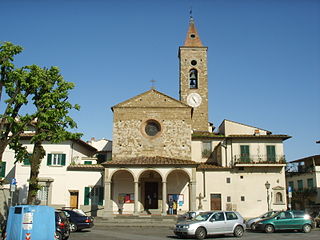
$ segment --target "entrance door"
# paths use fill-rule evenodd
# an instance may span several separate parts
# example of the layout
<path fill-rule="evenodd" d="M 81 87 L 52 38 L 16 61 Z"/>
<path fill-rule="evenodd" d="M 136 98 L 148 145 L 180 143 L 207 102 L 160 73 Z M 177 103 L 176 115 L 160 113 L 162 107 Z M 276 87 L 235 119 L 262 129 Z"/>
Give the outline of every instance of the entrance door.
<path fill-rule="evenodd" d="M 210 195 L 211 197 L 211 210 L 221 210 L 221 194 L 212 194 Z"/>
<path fill-rule="evenodd" d="M 72 191 L 74 192 L 70 192 L 70 207 L 73 208 L 78 208 L 78 192 Z"/>
<path fill-rule="evenodd" d="M 145 182 L 145 209 L 158 209 L 158 183 L 156 182 Z"/>

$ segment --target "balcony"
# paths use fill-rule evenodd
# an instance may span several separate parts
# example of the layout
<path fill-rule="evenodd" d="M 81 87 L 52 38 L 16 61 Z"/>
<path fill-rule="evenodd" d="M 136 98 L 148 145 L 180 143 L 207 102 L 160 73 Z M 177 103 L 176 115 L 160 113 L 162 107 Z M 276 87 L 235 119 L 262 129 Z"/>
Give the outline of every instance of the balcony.
<path fill-rule="evenodd" d="M 231 165 L 233 166 L 242 167 L 246 166 L 244 167 L 253 166 L 251 167 L 260 166 L 286 166 L 286 162 L 285 157 L 284 155 L 277 155 L 273 156 L 261 155 L 244 155 L 238 154 L 240 155 L 234 155 L 234 157 Z"/>

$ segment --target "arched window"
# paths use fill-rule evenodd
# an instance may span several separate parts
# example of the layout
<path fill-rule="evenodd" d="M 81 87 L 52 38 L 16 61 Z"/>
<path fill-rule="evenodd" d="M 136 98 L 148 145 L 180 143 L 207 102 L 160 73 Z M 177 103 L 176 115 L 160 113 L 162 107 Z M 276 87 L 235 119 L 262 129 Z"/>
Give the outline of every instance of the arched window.
<path fill-rule="evenodd" d="M 279 192 L 277 192 L 276 195 L 276 203 L 282 203 L 283 202 L 283 198 L 281 193 Z"/>
<path fill-rule="evenodd" d="M 190 89 L 194 89 L 198 88 L 198 71 L 195 69 L 191 69 L 189 72 L 189 79 L 190 85 Z"/>

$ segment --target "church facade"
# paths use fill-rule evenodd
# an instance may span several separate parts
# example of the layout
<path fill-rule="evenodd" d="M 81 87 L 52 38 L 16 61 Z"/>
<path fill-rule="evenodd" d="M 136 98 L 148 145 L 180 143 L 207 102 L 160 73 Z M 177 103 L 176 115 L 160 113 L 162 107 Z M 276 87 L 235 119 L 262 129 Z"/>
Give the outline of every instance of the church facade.
<path fill-rule="evenodd" d="M 179 48 L 179 86 L 180 100 L 175 99 L 154 89 L 150 90 L 111 107 L 114 115 L 113 130 L 112 161 L 103 163 L 104 171 L 104 216 L 108 216 L 118 213 L 141 214 L 146 213 L 168 215 L 169 200 L 176 201 L 175 213 L 181 213 L 191 210 L 237 210 L 244 216 L 255 216 L 271 209 L 287 209 L 285 181 L 285 164 L 283 141 L 291 137 L 286 135 L 274 134 L 267 130 L 228 120 L 224 120 L 215 132 L 213 125 L 208 122 L 208 104 L 207 47 L 203 46 L 195 26 L 193 18 L 190 18 L 189 26 L 184 45 Z"/>

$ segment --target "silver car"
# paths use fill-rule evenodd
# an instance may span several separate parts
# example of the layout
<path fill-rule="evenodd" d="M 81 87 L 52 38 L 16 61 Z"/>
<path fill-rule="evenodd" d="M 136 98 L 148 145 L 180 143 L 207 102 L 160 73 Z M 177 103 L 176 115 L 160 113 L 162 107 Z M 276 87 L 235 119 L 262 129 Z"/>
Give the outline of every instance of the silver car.
<path fill-rule="evenodd" d="M 197 215 L 194 219 L 182 222 L 177 223 L 175 227 L 174 232 L 178 237 L 187 236 L 194 236 L 198 239 L 204 239 L 207 235 L 222 234 L 232 234 L 237 237 L 242 237 L 244 232 L 245 226 L 243 217 L 237 212 L 231 211 L 211 211 L 209 212 L 202 212 Z"/>
<path fill-rule="evenodd" d="M 269 211 L 265 213 L 258 217 L 249 219 L 245 222 L 247 230 L 248 229 L 255 230 L 255 223 L 263 219 L 268 218 L 279 212 L 280 211 Z"/>

